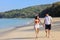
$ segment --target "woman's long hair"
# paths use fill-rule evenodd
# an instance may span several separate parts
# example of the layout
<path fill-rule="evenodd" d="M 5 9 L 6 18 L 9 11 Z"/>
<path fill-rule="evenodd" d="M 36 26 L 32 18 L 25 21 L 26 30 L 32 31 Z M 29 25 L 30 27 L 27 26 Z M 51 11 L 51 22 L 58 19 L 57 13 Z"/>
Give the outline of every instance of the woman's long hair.
<path fill-rule="evenodd" d="M 35 19 L 38 19 L 39 16 L 35 16 Z"/>
<path fill-rule="evenodd" d="M 36 19 L 38 19 L 36 15 L 35 18 Z"/>

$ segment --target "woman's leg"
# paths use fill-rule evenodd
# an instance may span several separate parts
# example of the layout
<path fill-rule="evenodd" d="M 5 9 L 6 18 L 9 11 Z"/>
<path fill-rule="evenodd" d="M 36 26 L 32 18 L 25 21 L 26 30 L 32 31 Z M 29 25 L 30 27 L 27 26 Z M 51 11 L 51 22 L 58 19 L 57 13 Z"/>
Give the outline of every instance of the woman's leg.
<path fill-rule="evenodd" d="M 37 28 L 37 35 L 39 32 L 39 28 Z"/>
<path fill-rule="evenodd" d="M 37 38 L 37 29 L 35 28 L 34 27 L 36 36 Z"/>
<path fill-rule="evenodd" d="M 39 28 L 37 28 L 36 33 L 36 37 L 38 37 L 39 32 Z"/>
<path fill-rule="evenodd" d="M 37 30 L 39 29 L 35 28 L 36 39 L 37 37 L 38 31 Z"/>
<path fill-rule="evenodd" d="M 37 36 L 39 33 L 39 28 L 37 28 Z"/>
<path fill-rule="evenodd" d="M 36 27 L 35 29 L 36 39 L 37 37 L 37 33 L 38 35 L 37 29 Z"/>
<path fill-rule="evenodd" d="M 40 28 L 35 28 L 36 39 L 38 37 L 39 29 Z"/>

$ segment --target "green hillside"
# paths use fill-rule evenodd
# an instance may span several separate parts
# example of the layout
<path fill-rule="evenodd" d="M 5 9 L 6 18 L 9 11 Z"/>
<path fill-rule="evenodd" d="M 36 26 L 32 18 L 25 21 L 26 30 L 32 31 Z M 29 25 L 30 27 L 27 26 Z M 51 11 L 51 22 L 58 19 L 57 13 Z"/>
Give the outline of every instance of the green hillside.
<path fill-rule="evenodd" d="M 4 12 L 0 12 L 0 18 L 31 18 L 35 17 L 36 14 L 39 14 L 40 17 L 44 17 L 45 15 L 45 13 L 49 13 L 51 16 L 56 17 L 60 17 L 60 2 L 58 2 L 51 4 L 39 5 L 29 7 L 21 9 L 12 10 Z"/>
<path fill-rule="evenodd" d="M 53 17 L 60 17 L 60 2 L 55 2 L 57 3 L 53 3 L 52 6 L 46 9 L 41 12 L 40 17 L 44 17 L 46 13 L 48 13 Z"/>

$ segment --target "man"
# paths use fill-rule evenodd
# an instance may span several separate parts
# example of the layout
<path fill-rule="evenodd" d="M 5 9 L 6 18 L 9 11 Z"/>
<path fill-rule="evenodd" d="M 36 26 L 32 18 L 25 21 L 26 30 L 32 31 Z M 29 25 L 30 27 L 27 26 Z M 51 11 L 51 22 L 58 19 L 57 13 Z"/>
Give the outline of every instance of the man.
<path fill-rule="evenodd" d="M 52 18 L 53 17 L 49 16 L 49 14 L 46 14 L 44 21 L 45 28 L 46 36 L 47 37 L 51 36 L 50 35 L 51 26 L 52 22 Z"/>

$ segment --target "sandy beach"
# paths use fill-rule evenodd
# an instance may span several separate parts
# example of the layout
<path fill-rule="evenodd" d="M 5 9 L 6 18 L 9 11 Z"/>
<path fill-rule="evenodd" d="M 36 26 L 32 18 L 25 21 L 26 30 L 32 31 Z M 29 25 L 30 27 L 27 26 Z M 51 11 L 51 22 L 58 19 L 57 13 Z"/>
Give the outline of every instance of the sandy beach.
<path fill-rule="evenodd" d="M 60 24 L 60 18 L 53 18 L 53 26 L 52 26 L 51 35 L 50 38 L 45 37 L 45 31 L 44 31 L 44 27 L 42 27 L 40 28 L 40 32 L 39 32 L 39 38 L 36 39 L 35 36 L 34 26 L 32 25 L 31 26 L 25 26 L 20 28 L 18 27 L 18 28 L 15 28 L 11 30 L 8 30 L 7 31 L 0 34 L 0 40 L 60 40 L 60 25 L 59 24 Z M 43 19 L 42 19 L 43 20 Z M 43 21 L 42 22 L 43 22 Z"/>

